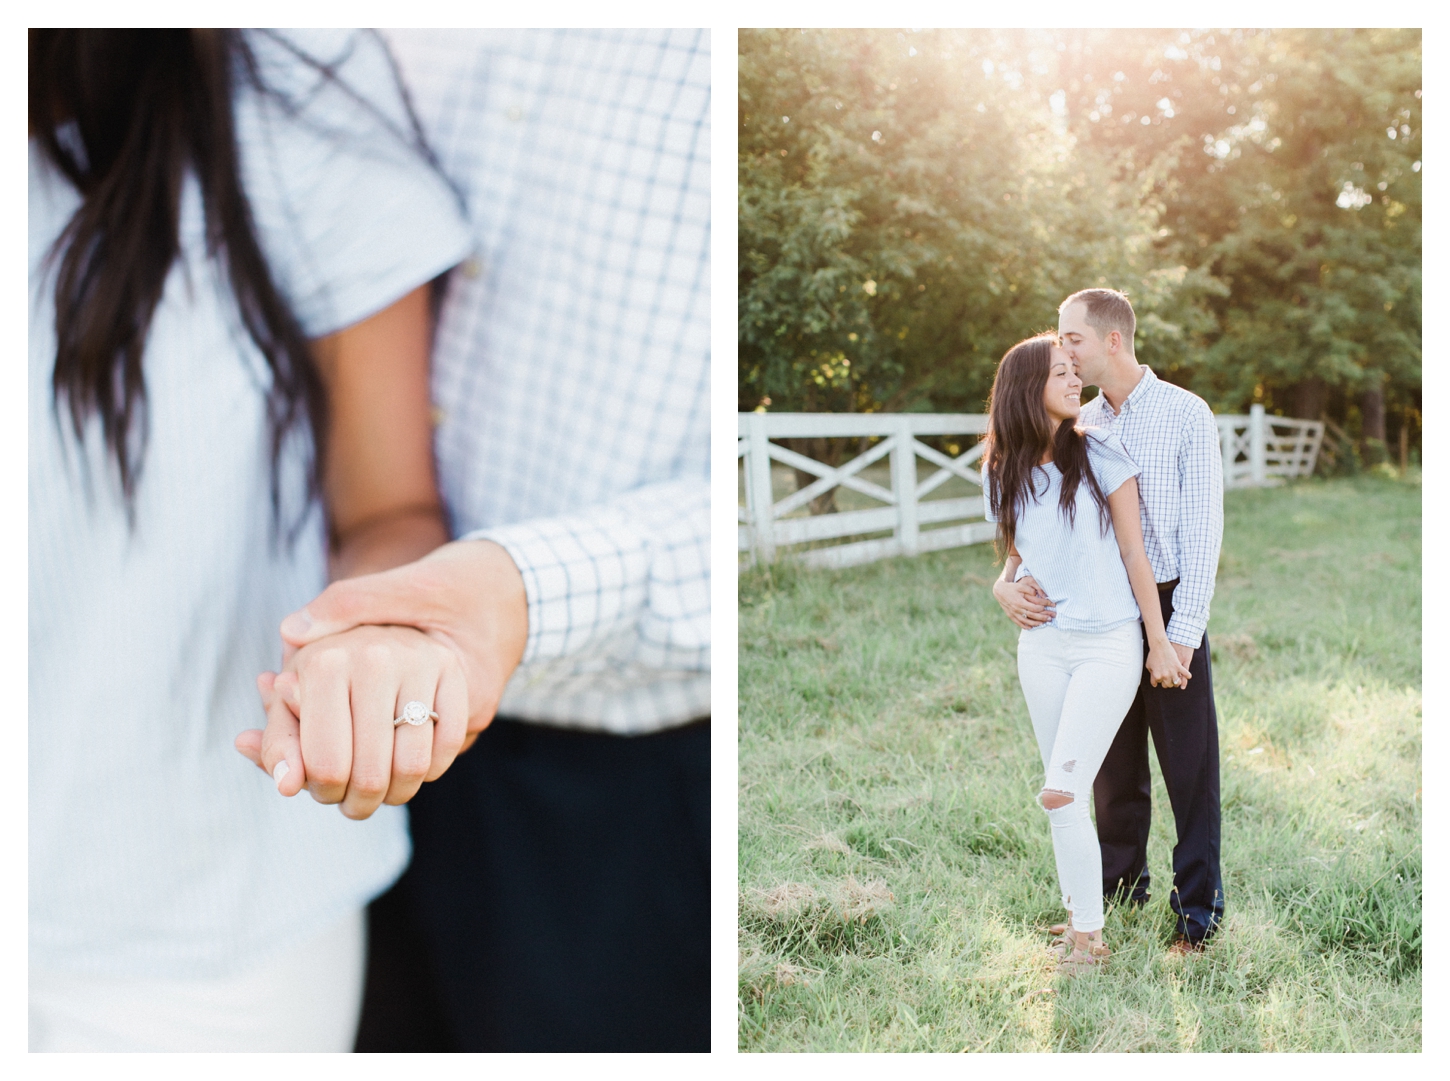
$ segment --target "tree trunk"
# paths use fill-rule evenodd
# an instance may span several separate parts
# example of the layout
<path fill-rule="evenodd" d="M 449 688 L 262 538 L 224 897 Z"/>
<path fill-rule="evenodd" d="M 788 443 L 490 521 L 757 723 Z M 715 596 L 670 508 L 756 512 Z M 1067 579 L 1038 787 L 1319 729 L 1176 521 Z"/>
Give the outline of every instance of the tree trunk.
<path fill-rule="evenodd" d="M 1322 378 L 1314 376 L 1297 383 L 1290 387 L 1287 402 L 1289 414 L 1293 417 L 1318 421 L 1325 410 L 1327 392 L 1327 386 Z"/>
<path fill-rule="evenodd" d="M 1376 373 L 1367 389 L 1362 392 L 1361 405 L 1363 436 L 1365 447 L 1365 462 L 1370 465 L 1376 465 L 1388 460 L 1384 410 L 1383 377 Z"/>

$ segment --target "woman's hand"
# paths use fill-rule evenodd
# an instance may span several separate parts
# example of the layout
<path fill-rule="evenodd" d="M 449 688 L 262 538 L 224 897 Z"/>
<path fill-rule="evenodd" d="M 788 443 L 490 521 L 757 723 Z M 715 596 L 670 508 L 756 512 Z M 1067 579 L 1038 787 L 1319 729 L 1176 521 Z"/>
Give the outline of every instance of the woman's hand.
<path fill-rule="evenodd" d="M 1186 689 L 1191 673 L 1188 667 L 1181 659 L 1175 644 L 1168 640 L 1166 636 L 1150 647 L 1145 666 L 1150 672 L 1150 683 L 1155 686 Z"/>
<path fill-rule="evenodd" d="M 468 719 L 468 696 L 461 663 L 452 649 L 414 628 L 394 626 L 362 626 L 323 638 L 296 651 L 281 674 L 264 673 L 257 681 L 268 715 L 265 732 L 249 731 L 238 737 L 236 748 L 275 779 L 279 793 L 291 797 L 305 786 L 317 802 L 336 804 L 349 819 L 367 819 L 381 803 L 403 804 L 414 796 L 423 782 L 442 776 L 462 748 Z M 419 726 L 393 723 L 409 701 L 417 701 L 438 714 L 438 719 Z"/>

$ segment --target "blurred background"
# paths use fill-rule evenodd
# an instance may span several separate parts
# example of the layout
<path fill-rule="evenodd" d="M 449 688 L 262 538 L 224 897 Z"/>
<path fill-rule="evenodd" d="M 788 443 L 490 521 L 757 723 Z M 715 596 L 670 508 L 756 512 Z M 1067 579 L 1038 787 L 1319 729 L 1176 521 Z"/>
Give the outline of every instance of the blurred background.
<path fill-rule="evenodd" d="M 1056 323 L 1056 304 L 1076 289 L 1102 285 L 1127 291 L 1139 315 L 1138 356 L 1160 375 L 1203 396 L 1217 413 L 1242 413 L 1257 402 L 1270 414 L 1327 421 L 1318 471 L 1338 474 L 1389 461 L 1403 468 L 1418 463 L 1421 380 L 1421 36 L 1419 30 L 741 30 L 739 89 L 739 411 L 982 412 L 996 362 L 1011 343 Z M 811 456 L 837 465 L 846 441 L 822 441 Z"/>

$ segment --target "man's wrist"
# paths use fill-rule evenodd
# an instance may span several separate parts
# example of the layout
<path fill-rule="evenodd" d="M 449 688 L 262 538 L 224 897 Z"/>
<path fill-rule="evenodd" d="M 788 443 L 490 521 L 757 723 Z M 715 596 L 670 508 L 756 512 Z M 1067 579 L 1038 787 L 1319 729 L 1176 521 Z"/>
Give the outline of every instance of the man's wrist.
<path fill-rule="evenodd" d="M 1166 633 L 1169 641 L 1176 645 L 1180 645 L 1191 650 L 1196 650 L 1203 640 L 1203 632 L 1199 631 L 1195 634 L 1192 630 L 1174 626 L 1170 623 Z"/>
<path fill-rule="evenodd" d="M 505 617 L 523 628 L 523 633 L 527 636 L 529 603 L 524 578 L 515 560 L 506 547 L 490 539 L 478 538 L 458 542 L 475 562 L 480 573 L 479 588 L 495 605 L 503 606 Z"/>

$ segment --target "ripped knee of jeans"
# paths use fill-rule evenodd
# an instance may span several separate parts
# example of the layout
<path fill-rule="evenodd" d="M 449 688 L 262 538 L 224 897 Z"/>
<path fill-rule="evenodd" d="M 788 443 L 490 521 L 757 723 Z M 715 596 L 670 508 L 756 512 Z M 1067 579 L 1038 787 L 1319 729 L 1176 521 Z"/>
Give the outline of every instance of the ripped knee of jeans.
<path fill-rule="evenodd" d="M 1073 802 L 1076 796 L 1072 793 L 1053 789 L 1043 789 L 1037 798 L 1040 805 L 1046 810 L 1050 811 L 1059 809 Z"/>

